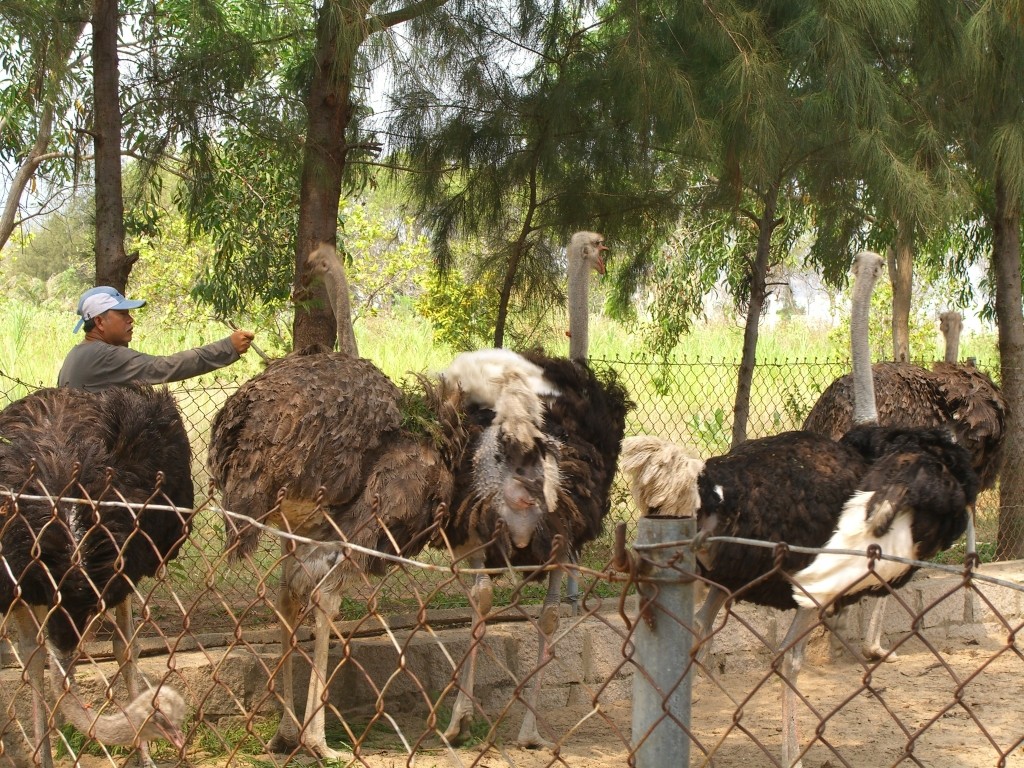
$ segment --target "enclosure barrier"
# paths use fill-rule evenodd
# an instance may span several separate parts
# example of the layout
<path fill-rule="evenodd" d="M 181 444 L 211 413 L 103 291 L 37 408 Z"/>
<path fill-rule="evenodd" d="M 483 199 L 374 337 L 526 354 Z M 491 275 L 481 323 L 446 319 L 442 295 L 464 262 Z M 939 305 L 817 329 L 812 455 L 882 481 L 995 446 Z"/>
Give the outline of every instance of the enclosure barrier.
<path fill-rule="evenodd" d="M 340 616 L 333 618 L 323 701 L 328 745 L 340 752 L 340 765 L 569 766 L 573 768 L 656 764 L 669 748 L 673 765 L 711 765 L 779 765 L 780 640 L 790 617 L 779 612 L 728 603 L 712 629 L 710 654 L 704 659 L 694 638 L 692 604 L 684 593 L 695 589 L 689 521 L 671 521 L 668 532 L 651 533 L 659 521 L 643 520 L 640 539 L 599 568 L 581 567 L 582 600 L 577 618 L 564 611 L 548 657 L 537 660 L 537 587 L 525 579 L 557 566 L 555 559 L 535 573 L 492 568 L 499 587 L 482 633 L 473 636 L 469 571 L 454 567 L 444 550 L 413 560 L 387 555 L 394 565 L 383 578 L 353 572 Z M 1004 766 L 1024 760 L 1024 697 L 1019 696 L 1024 663 L 1020 641 L 1024 603 L 1019 563 L 976 567 L 973 560 L 949 567 L 922 563 L 920 577 L 893 594 L 884 639 L 901 657 L 893 663 L 865 662 L 855 655 L 863 616 L 852 617 L 853 633 L 835 639 L 822 616 L 799 684 L 801 741 L 805 765 Z M 308 620 L 282 632 L 275 597 L 282 547 L 274 558 L 248 557 L 231 566 L 220 549 L 193 559 L 185 569 L 174 559 L 132 591 L 140 628 L 129 638 L 140 650 L 142 671 L 152 685 L 178 690 L 188 705 L 182 747 L 159 739 L 149 745 L 156 762 L 168 766 L 281 765 L 304 756 L 301 748 L 267 752 L 282 711 L 281 648 L 296 661 L 295 699 L 304 702 L 314 653 Z M 20 766 L 39 762 L 31 702 L 35 691 L 48 697 L 43 721 L 61 765 L 70 765 L 70 754 L 84 753 L 87 767 L 125 764 L 130 748 L 105 747 L 62 723 L 49 686 L 25 671 L 32 660 L 9 648 L 0 675 L 0 759 Z M 111 641 L 119 629 L 101 615 L 80 641 L 75 680 L 68 693 L 99 717 L 124 712 L 126 668 L 110 658 Z M 475 648 L 481 659 L 472 698 L 474 721 L 467 745 L 450 744 L 443 736 L 460 675 Z M 533 711 L 552 748 L 527 750 L 515 744 L 533 682 L 545 680 Z M 385 589 L 405 595 L 405 610 L 381 612 L 378 599 Z M 5 508 L 3 526 L 19 520 L 23 498 L 16 491 Z M 248 584 L 248 600 L 223 594 L 220 583 Z M 681 645 L 674 656 L 656 648 L 660 631 Z M 774 546 L 781 565 L 787 550 L 773 543 L 719 538 L 748 546 Z M 9 614 L 0 626 L 0 636 L 17 639 Z M 207 503 L 198 513 L 217 519 L 224 513 Z M 7 553 L 0 552 L 0 574 L 12 575 Z M 105 585 L 93 584 L 96 610 L 100 608 Z M 349 553 L 352 545 L 332 541 L 325 546 Z M 42 620 L 66 610 L 60 602 Z"/>

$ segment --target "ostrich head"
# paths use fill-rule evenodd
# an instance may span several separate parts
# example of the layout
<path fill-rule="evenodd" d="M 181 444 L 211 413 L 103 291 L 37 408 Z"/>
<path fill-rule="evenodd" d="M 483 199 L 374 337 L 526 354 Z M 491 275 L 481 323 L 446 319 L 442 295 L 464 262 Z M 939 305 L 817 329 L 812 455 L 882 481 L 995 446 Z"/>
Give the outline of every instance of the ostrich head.
<path fill-rule="evenodd" d="M 328 243 L 322 242 L 308 254 L 305 261 L 304 283 L 308 284 L 318 277 L 322 278 L 332 270 L 334 264 L 339 258 L 335 247 Z"/>
<path fill-rule="evenodd" d="M 336 322 L 336 330 L 339 350 L 354 357 L 359 354 L 350 318 L 351 311 L 348 285 L 344 266 L 334 245 L 327 242 L 321 242 L 306 256 L 301 283 L 301 291 L 296 291 L 293 298 L 308 290 L 314 281 L 319 278 L 324 284 L 328 301 Z"/>
<path fill-rule="evenodd" d="M 126 716 L 130 721 L 142 723 L 138 729 L 138 740 L 151 740 L 157 738 L 167 739 L 179 750 L 185 746 L 185 738 L 182 727 L 187 711 L 186 700 L 174 689 L 164 685 L 159 688 L 154 696 L 152 692 L 144 693 L 134 700 L 126 710 Z"/>
<path fill-rule="evenodd" d="M 473 458 L 475 490 L 479 497 L 493 499 L 498 502 L 497 515 L 506 525 L 513 545 L 520 549 L 529 545 L 536 530 L 557 502 L 558 483 L 557 460 L 557 445 L 542 433 L 543 406 L 539 398 L 519 371 L 507 370 L 494 385 L 500 392 L 494 406 L 495 416 L 490 426 L 483 432 Z"/>
<path fill-rule="evenodd" d="M 948 311 L 940 314 L 940 329 L 945 339 L 945 345 L 944 360 L 946 363 L 957 364 L 959 355 L 959 341 L 962 328 L 962 314 L 956 311 Z"/>
<path fill-rule="evenodd" d="M 604 275 L 606 271 L 602 253 L 608 249 L 604 242 L 604 238 L 601 234 L 585 231 L 576 232 L 571 238 L 567 252 L 567 259 L 571 270 L 575 264 L 584 269 L 591 269 L 599 274 Z"/>
<path fill-rule="evenodd" d="M 75 686 L 73 676 L 64 671 L 71 667 L 51 649 L 50 658 L 51 663 L 50 686 L 60 709 L 69 722 L 81 731 L 90 735 L 102 744 L 113 745 L 132 745 L 158 738 L 167 739 L 179 750 L 185 746 L 185 737 L 182 727 L 187 711 L 187 704 L 183 696 L 168 685 L 144 691 L 122 708 L 116 707 L 114 712 L 100 715 L 85 706 Z"/>
<path fill-rule="evenodd" d="M 697 480 L 705 464 L 693 451 L 657 437 L 643 435 L 623 439 L 619 467 L 626 478 L 630 493 L 642 515 L 655 514 L 674 517 L 693 517 L 700 506 L 700 498 Z"/>

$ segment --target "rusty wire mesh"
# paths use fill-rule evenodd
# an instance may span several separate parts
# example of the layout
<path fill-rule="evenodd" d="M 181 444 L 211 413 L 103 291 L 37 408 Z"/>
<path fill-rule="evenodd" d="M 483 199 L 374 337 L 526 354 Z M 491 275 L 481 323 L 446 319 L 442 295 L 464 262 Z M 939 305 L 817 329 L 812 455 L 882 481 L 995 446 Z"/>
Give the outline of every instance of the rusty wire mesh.
<path fill-rule="evenodd" d="M 629 764 L 635 754 L 630 726 L 631 678 L 646 662 L 633 654 L 632 633 L 637 619 L 635 586 L 608 568 L 613 556 L 610 526 L 608 535 L 592 545 L 581 561 L 583 598 L 576 618 L 564 608 L 551 659 L 537 660 L 537 618 L 544 587 L 509 573 L 497 579 L 492 619 L 480 640 L 471 640 L 472 600 L 467 573 L 453 570 L 446 552 L 430 549 L 379 578 L 359 574 L 350 581 L 331 632 L 335 638 L 328 663 L 327 740 L 363 765 L 406 764 L 413 752 L 419 764 L 488 765 L 500 760 L 516 765 L 600 766 Z M 889 609 L 888 638 L 896 638 L 904 658 L 896 664 L 866 663 L 836 652 L 821 626 L 801 683 L 806 755 L 811 764 L 862 765 L 1023 765 L 1020 686 L 1022 652 L 1016 639 L 1024 612 L 1019 563 L 984 565 L 985 578 L 925 568 Z M 280 716 L 279 617 L 275 607 L 281 543 L 268 535 L 255 556 L 230 566 L 223 551 L 223 520 L 208 491 L 205 457 L 211 419 L 234 386 L 174 389 L 193 447 L 197 501 L 191 538 L 159 576 L 137 585 L 138 638 L 148 679 L 167 682 L 184 693 L 189 705 L 185 754 L 157 741 L 152 753 L 161 763 L 202 765 L 267 764 L 266 748 Z M 779 642 L 789 621 L 780 613 L 739 604 L 719 617 L 711 655 L 698 666 L 691 736 L 695 766 L 713 756 L 716 766 L 771 764 L 778 759 Z M 728 449 L 735 364 L 683 362 L 664 367 L 633 361 L 613 361 L 637 404 L 627 432 L 658 434 L 696 446 L 706 456 Z M 753 390 L 748 436 L 762 436 L 798 426 L 821 390 L 845 368 L 842 362 L 759 366 Z M 5 644 L 3 686 L 6 723 L 0 723 L 1 759 L 25 765 L 25 743 L 33 744 L 31 692 L 36 683 L 22 673 L 23 660 Z M 80 695 L 124 703 L 123 683 L 109 652 L 113 623 L 102 620 L 84 645 Z M 449 749 L 440 737 L 469 652 L 476 645 L 482 658 L 474 692 L 476 719 L 468 748 Z M 518 750 L 513 746 L 530 687 L 542 668 L 548 680 L 536 708 L 542 734 L 559 746 L 554 752 Z M 299 658 L 296 700 L 303 703 L 310 673 L 312 624 L 308 620 L 289 634 L 288 651 Z M 979 503 L 979 551 L 995 538 L 999 497 L 990 492 Z M 636 512 L 620 487 L 613 502 L 612 519 L 634 524 Z M 80 738 L 66 730 L 53 738 L 57 751 L 80 748 Z M 123 763 L 124 749 L 105 759 L 99 744 L 86 743 L 97 764 Z M 853 647 L 867 620 L 857 608 L 846 644 Z M 9 400 L 27 393 L 24 383 L 1 379 Z M 2 635 L 14 636 L 9 618 Z"/>
<path fill-rule="evenodd" d="M 577 617 L 563 610 L 549 653 L 538 657 L 539 614 L 521 574 L 505 574 L 487 622 L 473 631 L 471 610 L 434 608 L 440 595 L 456 593 L 469 603 L 468 573 L 420 560 L 394 559 L 394 568 L 382 579 L 351 570 L 345 593 L 362 610 L 330 620 L 331 645 L 324 669 L 326 737 L 342 764 L 376 766 L 415 765 L 610 767 L 633 764 L 637 746 L 648 734 L 632 733 L 632 680 L 660 662 L 636 654 L 635 632 L 644 619 L 636 595 L 640 584 L 648 597 L 665 588 L 664 581 L 648 581 L 643 564 L 649 553 L 638 549 L 627 569 L 620 554 L 603 568 L 584 568 L 586 588 Z M 886 619 L 886 641 L 902 655 L 896 663 L 865 662 L 855 652 L 865 619 L 858 605 L 843 634 L 829 631 L 823 619 L 815 628 L 809 657 L 798 683 L 804 764 L 967 766 L 1024 764 L 1024 702 L 1018 693 L 1024 662 L 1019 636 L 1024 621 L 1023 567 L 1017 562 L 971 568 L 923 564 L 919 577 L 894 594 Z M 160 738 L 149 745 L 156 762 L 169 765 L 281 765 L 302 755 L 301 747 L 267 753 L 282 712 L 281 618 L 275 606 L 278 560 L 244 558 L 231 568 L 249 588 L 245 602 L 218 589 L 225 558 L 221 553 L 200 555 L 179 578 L 175 561 L 134 591 L 142 672 L 153 685 L 173 687 L 188 702 L 182 749 Z M 729 604 L 716 621 L 707 656 L 698 653 L 685 665 L 693 685 L 692 720 L 681 723 L 691 744 L 691 765 L 774 765 L 779 759 L 780 642 L 790 617 L 781 611 Z M 83 640 L 73 695 L 97 714 L 117 715 L 125 709 L 124 671 L 111 657 L 111 640 L 120 630 L 101 617 Z M 33 762 L 32 695 L 41 682 L 22 670 L 29 660 L 9 645 L 0 675 L 2 759 L 24 766 Z M 130 749 L 105 747 L 61 724 L 61 715 L 47 714 L 57 756 L 84 750 L 86 766 L 123 764 Z M 442 739 L 454 697 L 474 647 L 478 655 L 469 743 L 456 747 Z M 294 697 L 302 710 L 314 661 L 310 626 L 283 632 L 284 652 L 296 662 Z M 541 733 L 555 749 L 526 750 L 516 747 L 517 730 L 528 705 L 535 711 Z M 403 612 L 383 612 L 379 597 L 399 578 L 410 608 Z M 204 619 L 214 613 L 231 632 L 205 632 Z M 680 582 L 699 593 L 701 585 L 688 570 L 679 570 Z M 0 627 L 5 638 L 16 637 L 9 615 Z M 672 617 L 692 635 L 692 616 Z M 544 677 L 537 703 L 530 704 L 532 686 Z M 415 572 L 432 574 L 426 582 L 407 576 Z M 7 521 L 21 513 L 12 505 L 6 512 Z M 208 502 L 199 512 L 220 515 Z M 160 603 L 162 590 L 174 600 Z"/>
<path fill-rule="evenodd" d="M 596 366 L 613 366 L 635 403 L 627 422 L 627 434 L 652 434 L 693 446 L 704 457 L 727 452 L 731 439 L 733 402 L 736 389 L 737 363 L 722 361 L 679 361 L 663 364 L 636 358 L 593 361 Z M 849 371 L 849 361 L 802 361 L 758 363 L 752 384 L 747 434 L 752 439 L 799 427 L 821 393 L 834 379 Z M 193 473 L 197 504 L 207 501 L 212 493 L 206 462 L 211 423 L 221 405 L 238 386 L 237 382 L 196 383 L 188 381 L 172 385 L 193 451 Z M 191 537 L 176 561 L 183 574 L 215 555 L 223 548 L 223 526 L 219 518 L 200 506 Z M 603 536 L 590 544 L 582 555 L 584 564 L 599 568 L 610 557 L 612 520 L 635 524 L 636 514 L 621 480 L 615 484 L 609 523 Z M 986 560 L 995 552 L 1000 513 L 998 489 L 982 493 L 977 504 L 978 550 Z M 419 589 L 432 590 L 432 575 L 411 573 L 383 587 L 378 597 L 385 612 L 407 610 L 409 581 L 419 580 Z M 244 602 L 250 587 L 237 572 L 222 568 L 217 575 L 219 591 Z M 0 406 L 26 394 L 35 387 L 0 374 Z M 266 539 L 261 550 L 263 562 L 272 563 L 278 554 L 274 545 Z M 231 626 L 216 626 L 217 616 L 206 617 L 202 622 L 212 631 L 229 631 Z M 464 606 L 461 596 L 455 593 L 438 597 Z M 357 612 L 361 609 L 357 601 L 345 608 Z M 954 556 L 962 555 L 962 543 L 955 549 Z M 161 601 L 171 601 L 171 595 L 160 595 Z"/>

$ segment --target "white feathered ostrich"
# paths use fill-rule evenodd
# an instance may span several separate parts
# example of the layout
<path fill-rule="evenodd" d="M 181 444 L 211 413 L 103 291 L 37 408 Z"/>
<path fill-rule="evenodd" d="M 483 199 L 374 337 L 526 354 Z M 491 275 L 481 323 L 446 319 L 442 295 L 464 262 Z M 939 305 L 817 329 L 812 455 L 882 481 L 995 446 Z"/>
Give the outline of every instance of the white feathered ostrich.
<path fill-rule="evenodd" d="M 269 750 L 290 753 L 302 748 L 325 760 L 339 754 L 326 744 L 327 664 L 331 628 L 348 580 L 360 572 L 382 573 L 389 563 L 339 546 L 344 541 L 378 551 L 411 557 L 436 536 L 452 510 L 471 508 L 488 520 L 501 519 L 516 542 L 546 514 L 545 468 L 551 443 L 540 431 L 541 405 L 520 375 L 511 372 L 495 383 L 494 417 L 486 427 L 473 420 L 462 391 L 448 383 L 421 379 L 417 390 L 404 393 L 368 360 L 314 349 L 292 354 L 271 364 L 229 398 L 214 420 L 208 463 L 226 509 L 323 544 L 283 542 L 285 555 L 277 607 L 281 629 L 284 713 Z M 298 715 L 293 698 L 292 638 L 302 616 L 315 616 L 313 666 L 304 716 Z M 260 530 L 229 514 L 226 520 L 228 550 L 236 560 L 254 550 Z"/>
<path fill-rule="evenodd" d="M 973 363 L 961 364 L 957 362 L 962 318 L 958 312 L 945 312 L 940 317 L 940 326 L 945 338 L 944 362 L 935 364 L 931 370 L 910 363 L 880 362 L 871 367 L 873 383 L 877 401 L 877 422 L 886 426 L 924 427 L 948 427 L 970 454 L 972 465 L 979 476 L 982 491 L 993 487 L 1002 464 L 1003 444 L 1005 438 L 1006 404 L 1003 395 L 989 376 L 976 368 Z M 854 425 L 853 374 L 847 374 L 833 382 L 819 398 L 805 420 L 803 429 L 838 439 Z M 869 659 L 895 660 L 897 655 L 882 646 L 881 639 L 886 599 L 884 595 L 873 608 L 861 652 Z M 974 550 L 973 509 L 968 528 L 969 550 Z"/>
<path fill-rule="evenodd" d="M 0 536 L 0 607 L 18 625 L 18 653 L 33 687 L 34 757 L 46 768 L 52 768 L 45 699 L 45 645 L 49 645 L 51 689 L 63 714 L 80 731 L 105 744 L 138 744 L 143 763 L 151 765 L 146 740 L 166 737 L 180 749 L 185 744 L 181 726 L 187 709 L 183 697 L 167 685 L 149 690 L 137 669 L 136 637 L 130 600 L 136 583 L 174 556 L 189 534 L 191 515 L 146 507 L 136 510 L 98 504 L 121 501 L 192 508 L 193 496 L 188 439 L 174 398 L 166 391 L 143 386 L 92 393 L 66 388 L 40 390 L 8 405 L 0 414 L 0 485 L 15 494 L 1 499 L 4 523 Z M 132 702 L 108 714 L 86 710 L 74 685 L 73 665 L 78 647 L 99 614 L 116 607 L 115 653 L 122 665 Z M 96 505 L 61 499 L 91 499 Z M 25 496 L 44 496 L 46 501 L 29 499 Z"/>
<path fill-rule="evenodd" d="M 692 485 L 680 483 L 679 476 L 696 479 L 699 504 L 695 511 L 700 527 L 699 538 L 714 535 L 754 538 L 803 546 L 863 550 L 875 542 L 885 554 L 925 560 L 953 543 L 965 530 L 968 504 L 973 503 L 979 484 L 968 454 L 945 429 L 904 429 L 865 424 L 853 428 L 837 442 L 816 433 L 795 431 L 743 443 L 725 455 L 708 459 L 702 467 L 668 443 L 665 449 L 677 455 L 661 456 L 649 437 L 624 440 L 622 464 L 635 499 L 648 504 L 666 495 L 680 512 L 694 500 Z M 788 553 L 780 572 L 775 570 L 774 551 L 714 541 L 697 553 L 701 574 L 711 582 L 708 595 L 696 619 L 695 631 L 701 639 L 707 636 L 718 610 L 728 598 L 783 609 L 798 608 L 783 644 L 783 766 L 801 765 L 796 719 L 796 684 L 809 633 L 822 607 L 854 601 L 866 590 L 896 587 L 912 576 L 912 568 L 890 561 L 880 561 L 872 573 L 865 557 Z M 867 340 L 867 316 L 871 291 L 883 263 L 877 254 L 863 252 L 856 257 L 852 325 L 856 422 L 874 421 L 874 401 Z M 646 468 L 635 456 L 660 457 L 666 471 L 643 473 Z M 666 469 L 679 460 L 678 474 Z M 657 487 L 668 482 L 668 493 Z"/>

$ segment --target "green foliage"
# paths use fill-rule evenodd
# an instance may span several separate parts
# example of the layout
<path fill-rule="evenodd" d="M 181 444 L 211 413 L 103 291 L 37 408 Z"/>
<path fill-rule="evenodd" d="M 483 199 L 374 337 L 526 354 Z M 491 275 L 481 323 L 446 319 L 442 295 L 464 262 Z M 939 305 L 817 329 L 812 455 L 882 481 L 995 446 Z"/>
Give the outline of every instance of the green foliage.
<path fill-rule="evenodd" d="M 227 719 L 221 719 L 215 727 L 203 722 L 197 723 L 192 744 L 207 756 L 219 756 L 229 754 L 252 755 L 264 754 L 268 743 L 276 732 L 280 715 L 265 717 L 256 717 L 246 718 L 244 722 L 233 722 Z"/>
<path fill-rule="evenodd" d="M 724 409 L 720 407 L 715 409 L 712 414 L 695 413 L 691 416 L 690 433 L 704 449 L 703 455 L 720 455 L 728 450 L 731 440 Z"/>
<path fill-rule="evenodd" d="M 424 292 L 416 303 L 417 312 L 430 321 L 437 339 L 458 352 L 489 346 L 496 301 L 496 294 L 481 282 L 466 283 L 458 273 L 450 272 L 446 277 L 431 272 L 425 279 Z"/>
<path fill-rule="evenodd" d="M 354 322 L 362 317 L 393 309 L 400 304 L 414 302 L 421 293 L 430 262 L 430 249 L 426 236 L 385 190 L 379 189 L 375 194 L 347 201 L 341 212 L 342 227 L 339 233 L 339 246 L 346 256 L 346 267 L 353 307 Z"/>

